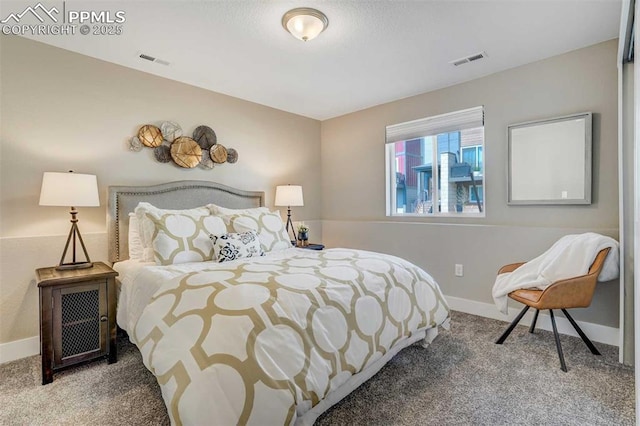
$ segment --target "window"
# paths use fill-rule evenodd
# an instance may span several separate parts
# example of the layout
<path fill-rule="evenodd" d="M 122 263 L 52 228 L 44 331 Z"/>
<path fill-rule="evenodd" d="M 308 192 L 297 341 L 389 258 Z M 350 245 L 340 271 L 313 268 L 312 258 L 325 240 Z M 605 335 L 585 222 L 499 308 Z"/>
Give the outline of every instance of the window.
<path fill-rule="evenodd" d="M 386 127 L 387 191 L 387 215 L 425 215 L 429 216 L 464 215 L 482 215 L 484 211 L 484 119 L 483 106 L 394 125 Z"/>
<path fill-rule="evenodd" d="M 479 199 L 482 203 L 483 197 L 483 186 L 481 185 L 477 185 L 475 191 L 473 190 L 469 192 L 469 202 L 474 203 L 476 203 Z"/>
<path fill-rule="evenodd" d="M 482 145 L 466 147 L 462 147 L 462 161 L 467 163 L 472 166 L 474 171 L 480 171 L 482 168 Z"/>

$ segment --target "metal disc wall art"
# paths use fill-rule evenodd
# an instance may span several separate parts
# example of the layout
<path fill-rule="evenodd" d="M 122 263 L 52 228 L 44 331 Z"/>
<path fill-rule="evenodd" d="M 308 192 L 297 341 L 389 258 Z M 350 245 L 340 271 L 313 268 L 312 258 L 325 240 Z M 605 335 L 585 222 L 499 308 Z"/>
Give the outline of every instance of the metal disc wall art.
<path fill-rule="evenodd" d="M 174 122 L 166 121 L 161 124 L 160 128 L 164 139 L 171 143 L 177 138 L 182 136 L 183 132 L 181 126 Z"/>
<path fill-rule="evenodd" d="M 143 146 L 141 142 L 137 136 L 133 136 L 130 140 L 130 143 L 129 148 L 131 151 L 138 152 L 142 150 Z"/>
<path fill-rule="evenodd" d="M 202 152 L 201 148 L 196 141 L 191 138 L 182 136 L 176 139 L 171 145 L 170 149 L 172 158 L 177 165 L 186 168 L 194 168 L 200 163 Z"/>
<path fill-rule="evenodd" d="M 156 147 L 162 144 L 163 140 L 163 137 L 160 129 L 156 126 L 147 124 L 141 127 L 138 133 L 138 138 L 145 146 L 150 147 Z"/>
<path fill-rule="evenodd" d="M 236 150 L 232 148 L 228 148 L 227 151 L 227 162 L 232 164 L 237 162 L 238 158 L 238 154 Z"/>
<path fill-rule="evenodd" d="M 217 137 L 215 132 L 211 127 L 204 125 L 197 126 L 193 132 L 193 138 L 183 136 L 183 129 L 179 124 L 171 121 L 164 121 L 158 126 L 151 124 L 146 124 L 139 128 L 138 134 L 129 140 L 129 150 L 136 152 L 140 151 L 144 147 L 153 148 L 154 157 L 158 162 L 165 163 L 173 162 L 177 166 L 189 169 L 198 166 L 203 169 L 212 170 L 215 164 L 234 163 L 238 161 L 238 154 L 236 150 L 217 143 Z"/>
<path fill-rule="evenodd" d="M 223 145 L 217 144 L 213 146 L 212 146 L 210 150 L 210 155 L 212 160 L 216 163 L 221 164 L 227 161 L 227 151 L 226 149 Z"/>
<path fill-rule="evenodd" d="M 200 125 L 194 130 L 193 135 L 193 139 L 196 140 L 202 149 L 209 149 L 217 143 L 217 137 L 213 129 L 205 125 Z"/>
<path fill-rule="evenodd" d="M 214 167 L 214 163 L 210 156 L 210 152 L 206 149 L 202 149 L 202 153 L 201 160 L 199 166 L 202 168 L 207 169 L 211 169 Z"/>
<path fill-rule="evenodd" d="M 154 149 L 154 155 L 157 161 L 163 163 L 167 163 L 171 161 L 172 160 L 172 156 L 170 147 L 167 145 L 162 145 L 155 148 Z"/>

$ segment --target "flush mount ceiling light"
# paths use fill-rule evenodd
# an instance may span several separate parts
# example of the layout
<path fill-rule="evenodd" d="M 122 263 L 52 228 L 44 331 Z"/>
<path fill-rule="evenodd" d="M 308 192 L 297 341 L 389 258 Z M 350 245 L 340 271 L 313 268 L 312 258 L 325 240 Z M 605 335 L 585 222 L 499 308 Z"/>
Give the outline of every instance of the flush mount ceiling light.
<path fill-rule="evenodd" d="M 321 12 L 312 8 L 297 8 L 289 11 L 282 16 L 282 26 L 295 37 L 300 40 L 306 41 L 314 39 L 323 31 L 327 28 L 329 22 L 327 17 Z"/>

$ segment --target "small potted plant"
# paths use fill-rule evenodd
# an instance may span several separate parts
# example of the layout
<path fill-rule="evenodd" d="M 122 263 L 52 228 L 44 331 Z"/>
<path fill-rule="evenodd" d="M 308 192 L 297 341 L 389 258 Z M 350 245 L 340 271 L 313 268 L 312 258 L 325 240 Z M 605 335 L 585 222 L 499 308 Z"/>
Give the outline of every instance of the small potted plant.
<path fill-rule="evenodd" d="M 308 245 L 308 239 L 309 227 L 303 223 L 301 223 L 298 227 L 298 242 L 299 246 L 304 246 Z"/>

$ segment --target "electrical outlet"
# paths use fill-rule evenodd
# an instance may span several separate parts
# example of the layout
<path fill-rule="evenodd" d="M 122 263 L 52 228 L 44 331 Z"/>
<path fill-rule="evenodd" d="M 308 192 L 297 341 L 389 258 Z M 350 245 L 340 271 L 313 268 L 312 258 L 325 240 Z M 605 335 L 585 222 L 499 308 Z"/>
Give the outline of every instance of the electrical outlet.
<path fill-rule="evenodd" d="M 462 277 L 463 275 L 463 265 L 461 264 L 455 264 L 455 276 Z"/>

